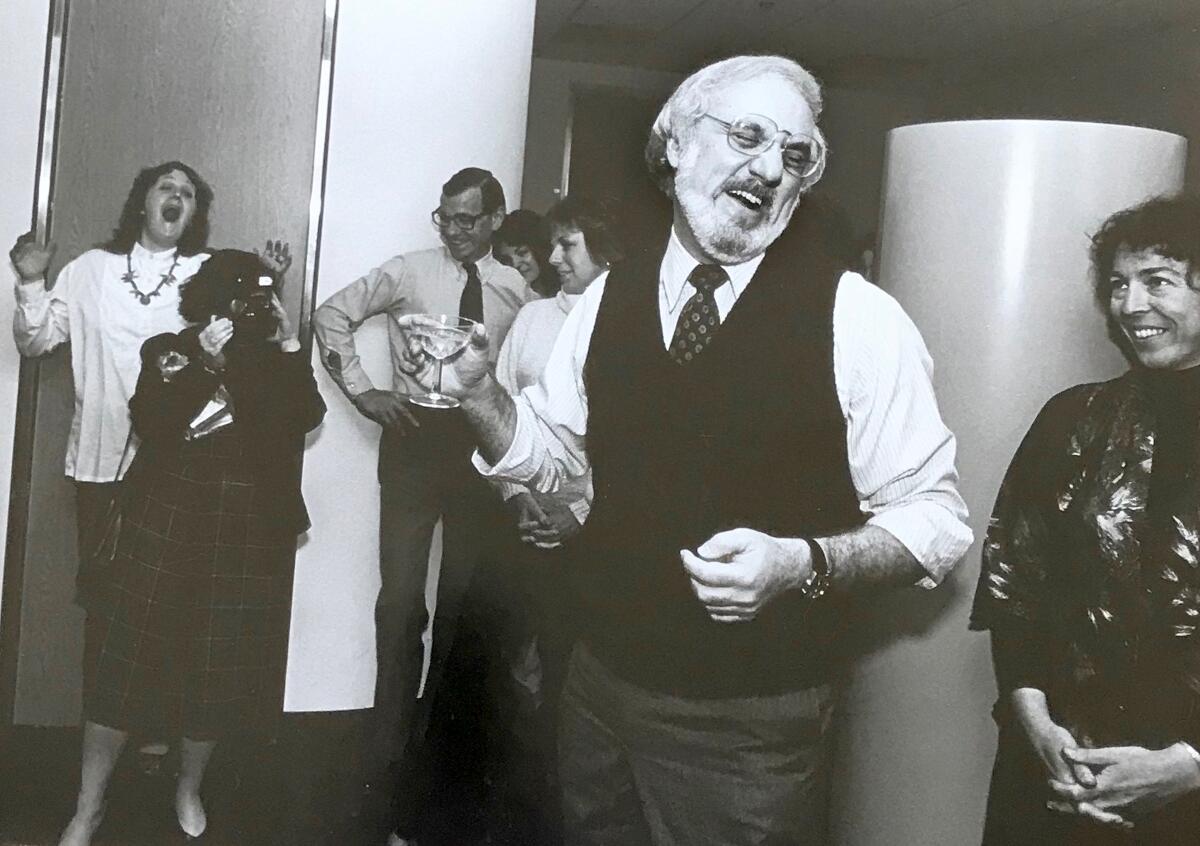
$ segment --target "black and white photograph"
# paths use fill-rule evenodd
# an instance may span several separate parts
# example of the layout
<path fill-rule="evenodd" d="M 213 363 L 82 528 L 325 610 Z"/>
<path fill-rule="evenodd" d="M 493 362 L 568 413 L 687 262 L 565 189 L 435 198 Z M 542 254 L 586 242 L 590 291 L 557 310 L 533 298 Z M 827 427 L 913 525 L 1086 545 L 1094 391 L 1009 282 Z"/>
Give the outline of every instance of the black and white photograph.
<path fill-rule="evenodd" d="M 1200 5 L 1183 0 L 6 0 L 0 32 L 0 225 L 12 341 L 0 353 L 0 846 L 1197 846 L 1200 829 Z"/>

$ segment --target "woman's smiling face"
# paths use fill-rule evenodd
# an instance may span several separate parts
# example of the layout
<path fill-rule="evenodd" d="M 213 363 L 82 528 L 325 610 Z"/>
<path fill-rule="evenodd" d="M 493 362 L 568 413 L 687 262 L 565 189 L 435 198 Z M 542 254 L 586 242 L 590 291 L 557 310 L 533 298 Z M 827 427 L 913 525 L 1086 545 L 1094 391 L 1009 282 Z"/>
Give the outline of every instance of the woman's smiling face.
<path fill-rule="evenodd" d="M 1196 274 L 1187 262 L 1166 257 L 1152 249 L 1135 251 L 1119 250 L 1114 259 L 1112 272 L 1108 281 L 1110 291 L 1109 314 L 1120 329 L 1141 364 L 1152 369 L 1180 370 L 1200 365 L 1200 291 L 1195 286 Z"/>

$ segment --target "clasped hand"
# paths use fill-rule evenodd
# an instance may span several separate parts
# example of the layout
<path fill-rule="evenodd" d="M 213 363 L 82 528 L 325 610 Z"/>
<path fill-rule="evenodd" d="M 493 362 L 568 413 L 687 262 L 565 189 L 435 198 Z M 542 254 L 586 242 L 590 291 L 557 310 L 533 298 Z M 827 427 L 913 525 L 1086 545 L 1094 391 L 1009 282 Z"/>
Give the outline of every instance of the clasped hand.
<path fill-rule="evenodd" d="M 1156 750 L 1134 746 L 1108 747 L 1090 749 L 1068 746 L 1061 749 L 1061 756 L 1073 777 L 1061 780 L 1051 775 L 1048 784 L 1055 797 L 1047 805 L 1054 810 L 1086 816 L 1099 822 L 1124 828 L 1134 827 L 1130 818 L 1149 813 L 1200 787 L 1200 769 L 1189 753 L 1179 743 L 1164 749 Z"/>
<path fill-rule="evenodd" d="M 578 532 L 582 528 L 574 512 L 555 497 L 535 491 L 524 491 L 508 500 L 516 514 L 518 530 L 522 541 L 542 547 L 557 546 Z"/>
<path fill-rule="evenodd" d="M 739 528 L 718 533 L 693 551 L 680 550 L 681 561 L 690 578 L 693 590 L 711 618 L 718 622 L 741 622 L 754 619 L 768 602 L 783 591 L 801 585 L 811 569 L 811 561 L 806 544 L 788 542 L 748 528 Z"/>

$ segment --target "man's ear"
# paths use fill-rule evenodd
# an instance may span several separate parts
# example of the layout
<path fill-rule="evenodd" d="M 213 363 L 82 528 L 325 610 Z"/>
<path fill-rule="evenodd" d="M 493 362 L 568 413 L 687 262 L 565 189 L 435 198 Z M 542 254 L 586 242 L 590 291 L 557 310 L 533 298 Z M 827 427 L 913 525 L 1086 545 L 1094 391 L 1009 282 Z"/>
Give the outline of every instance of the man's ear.
<path fill-rule="evenodd" d="M 504 206 L 499 206 L 490 216 L 493 230 L 498 229 L 503 223 L 506 216 L 506 211 Z"/>
<path fill-rule="evenodd" d="M 677 168 L 681 155 L 681 149 L 678 141 L 674 136 L 670 136 L 666 139 L 665 154 L 665 158 L 672 168 Z"/>

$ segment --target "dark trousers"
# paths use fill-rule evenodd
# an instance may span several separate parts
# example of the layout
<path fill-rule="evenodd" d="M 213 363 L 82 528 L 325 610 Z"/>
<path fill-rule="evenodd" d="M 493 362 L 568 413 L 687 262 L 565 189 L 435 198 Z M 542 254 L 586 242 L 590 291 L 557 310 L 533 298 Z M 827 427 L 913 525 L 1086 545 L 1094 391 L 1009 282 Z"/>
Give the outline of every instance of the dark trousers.
<path fill-rule="evenodd" d="M 560 759 L 566 845 L 571 846 L 750 846 L 821 846 L 827 842 L 828 740 L 834 699 L 832 687 L 825 685 L 786 694 L 739 699 L 691 700 L 645 690 L 615 677 L 581 644 L 573 652 L 562 701 Z"/>
<path fill-rule="evenodd" d="M 428 720 L 428 703 L 433 703 L 453 641 L 469 583 L 478 562 L 490 553 L 503 527 L 503 511 L 498 497 L 472 466 L 473 436 L 458 412 L 418 410 L 422 428 L 404 437 L 385 434 L 380 442 L 380 563 L 381 585 L 375 609 L 377 661 L 375 704 L 367 751 L 377 769 L 411 756 Z M 434 527 L 439 518 L 443 521 L 443 549 L 433 630 L 433 650 L 423 698 L 417 701 L 423 655 L 421 635 L 429 619 L 424 600 L 428 558 Z"/>

